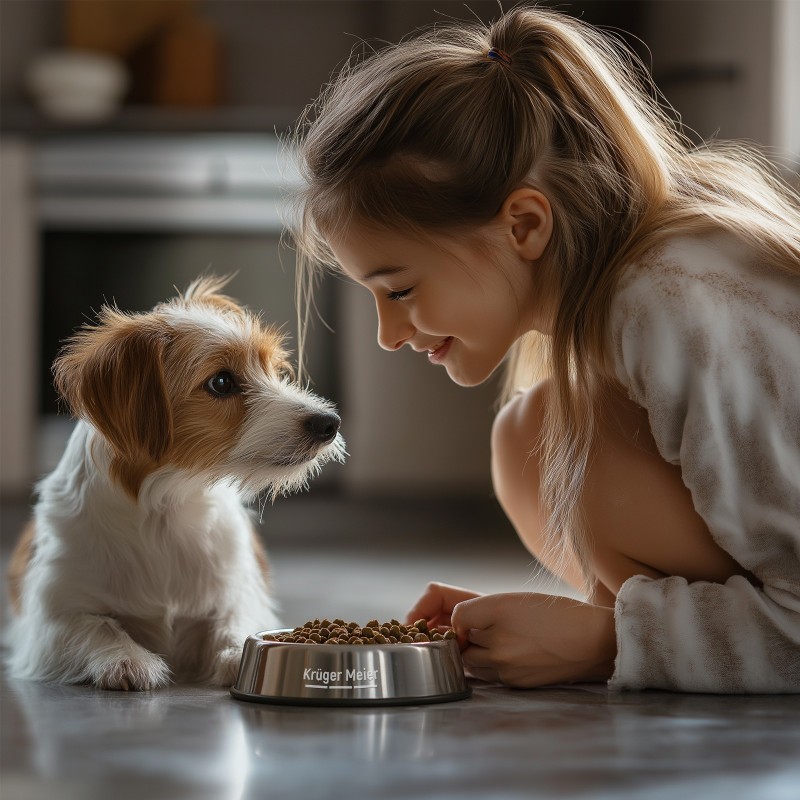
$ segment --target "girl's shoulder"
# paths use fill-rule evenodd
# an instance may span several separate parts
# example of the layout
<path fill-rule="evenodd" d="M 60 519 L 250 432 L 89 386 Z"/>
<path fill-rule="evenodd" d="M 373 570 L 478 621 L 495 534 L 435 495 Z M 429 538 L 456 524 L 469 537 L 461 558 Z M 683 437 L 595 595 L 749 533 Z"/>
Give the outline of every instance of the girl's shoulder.
<path fill-rule="evenodd" d="M 618 285 L 619 290 L 623 291 L 632 284 L 645 283 L 660 285 L 678 284 L 688 281 L 701 281 L 710 285 L 720 286 L 729 283 L 735 276 L 744 281 L 757 278 L 759 271 L 758 257 L 746 243 L 730 232 L 710 232 L 704 233 L 675 235 L 663 240 L 623 267 Z"/>
<path fill-rule="evenodd" d="M 761 315 L 765 322 L 771 319 L 779 320 L 800 332 L 800 273 L 793 274 L 768 264 L 744 241 L 728 231 L 674 236 L 663 241 L 623 268 L 611 305 L 612 326 L 624 324 L 631 316 L 669 318 L 677 322 L 691 320 L 693 325 L 711 325 L 735 317 Z"/>

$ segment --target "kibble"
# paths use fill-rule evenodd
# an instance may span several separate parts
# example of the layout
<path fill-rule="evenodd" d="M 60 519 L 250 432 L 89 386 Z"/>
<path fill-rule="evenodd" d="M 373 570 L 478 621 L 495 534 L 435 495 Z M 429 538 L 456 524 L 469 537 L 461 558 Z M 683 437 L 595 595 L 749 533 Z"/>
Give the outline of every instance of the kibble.
<path fill-rule="evenodd" d="M 395 619 L 382 623 L 375 619 L 362 626 L 355 622 L 346 622 L 338 617 L 332 621 L 326 618 L 310 621 L 289 631 L 265 635 L 264 640 L 272 641 L 312 644 L 345 644 L 354 645 L 419 643 L 452 639 L 457 637 L 452 629 L 430 631 L 425 619 L 418 620 L 411 625 L 404 625 Z"/>

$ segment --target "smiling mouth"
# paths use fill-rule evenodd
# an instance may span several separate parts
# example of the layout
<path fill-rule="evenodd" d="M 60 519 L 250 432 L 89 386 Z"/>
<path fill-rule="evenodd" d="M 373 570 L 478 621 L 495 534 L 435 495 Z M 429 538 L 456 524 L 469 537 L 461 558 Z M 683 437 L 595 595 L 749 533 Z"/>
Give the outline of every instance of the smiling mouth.
<path fill-rule="evenodd" d="M 428 350 L 428 358 L 431 363 L 441 363 L 446 356 L 450 348 L 453 338 L 450 336 L 445 339 L 434 347 Z"/>

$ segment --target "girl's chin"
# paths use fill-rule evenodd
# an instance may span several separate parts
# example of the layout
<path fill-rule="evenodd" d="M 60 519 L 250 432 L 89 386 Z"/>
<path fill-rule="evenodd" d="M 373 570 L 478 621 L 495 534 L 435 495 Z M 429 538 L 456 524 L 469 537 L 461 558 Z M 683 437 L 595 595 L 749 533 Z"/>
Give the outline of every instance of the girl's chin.
<path fill-rule="evenodd" d="M 488 371 L 484 370 L 480 371 L 467 371 L 460 369 L 458 364 L 447 364 L 446 369 L 449 377 L 455 384 L 466 388 L 478 386 L 482 384 L 488 380 L 494 372 L 495 367 Z"/>

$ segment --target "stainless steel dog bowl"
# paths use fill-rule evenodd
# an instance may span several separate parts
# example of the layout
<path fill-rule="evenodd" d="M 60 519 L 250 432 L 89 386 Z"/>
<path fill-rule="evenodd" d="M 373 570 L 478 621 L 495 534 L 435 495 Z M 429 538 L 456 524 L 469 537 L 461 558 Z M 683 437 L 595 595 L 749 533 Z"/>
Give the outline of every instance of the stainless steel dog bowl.
<path fill-rule="evenodd" d="M 447 702 L 466 698 L 472 693 L 466 682 L 459 649 L 456 640 L 381 645 L 311 644 L 265 640 L 265 636 L 287 631 L 265 631 L 251 636 L 245 642 L 238 677 L 230 692 L 235 699 L 255 702 L 311 705 L 394 705 Z"/>

